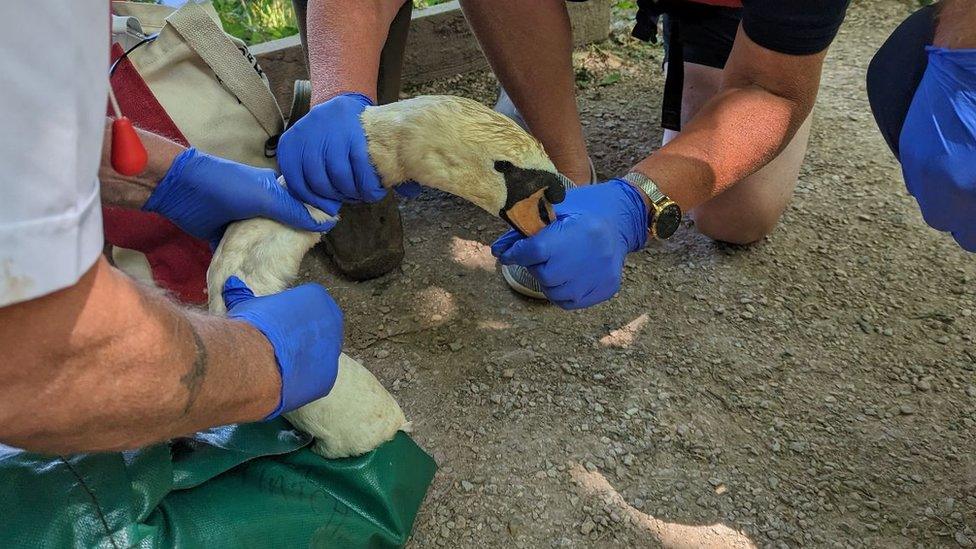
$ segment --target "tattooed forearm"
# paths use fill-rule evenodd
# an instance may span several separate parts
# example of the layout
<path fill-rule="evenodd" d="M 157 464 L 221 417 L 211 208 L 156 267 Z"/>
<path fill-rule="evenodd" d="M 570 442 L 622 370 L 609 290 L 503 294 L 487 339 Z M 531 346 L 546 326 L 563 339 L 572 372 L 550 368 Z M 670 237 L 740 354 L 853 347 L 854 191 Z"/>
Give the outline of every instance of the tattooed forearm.
<path fill-rule="evenodd" d="M 195 358 L 190 368 L 180 379 L 181 384 L 186 387 L 188 392 L 187 401 L 183 411 L 184 416 L 189 413 L 201 391 L 208 367 L 208 358 L 207 349 L 202 339 L 192 322 L 188 324 L 193 337 L 195 349 Z"/>

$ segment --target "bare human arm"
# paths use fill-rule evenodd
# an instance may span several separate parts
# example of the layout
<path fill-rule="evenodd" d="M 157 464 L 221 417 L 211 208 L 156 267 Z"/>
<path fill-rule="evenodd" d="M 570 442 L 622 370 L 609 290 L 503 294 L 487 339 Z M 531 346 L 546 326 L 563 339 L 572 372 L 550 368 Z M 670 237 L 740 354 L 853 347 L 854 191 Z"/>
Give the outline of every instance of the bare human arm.
<path fill-rule="evenodd" d="M 141 286 L 100 259 L 74 286 L 33 300 L 0 308 L 0 349 L 9 350 L 0 366 L 6 383 L 0 389 L 0 442 L 39 452 L 105 451 L 132 448 L 217 425 L 266 418 L 284 399 L 280 364 L 268 338 L 251 324 L 206 315 L 179 306 L 155 290 Z M 229 221 L 263 215 L 310 230 L 317 229 L 307 211 L 276 183 L 273 170 L 254 168 L 197 153 L 195 166 L 201 173 L 190 176 L 186 167 L 179 178 L 183 202 L 209 206 L 197 214 L 205 219 Z M 150 158 L 146 171 L 138 176 L 126 177 L 112 170 L 106 134 L 99 174 L 104 202 L 140 209 L 177 160 L 193 152 L 156 134 L 137 130 Z M 294 329 L 307 323 L 320 328 L 342 326 L 327 314 L 337 307 L 321 298 L 312 302 L 307 320 L 296 312 L 293 326 L 279 325 L 279 332 L 295 338 L 284 345 L 286 355 L 291 356 L 289 345 L 311 348 Z M 321 383 L 329 378 L 320 361 L 306 357 L 289 368 L 320 370 L 294 378 L 301 384 Z M 338 334 L 315 333 L 341 346 L 341 327 Z M 280 209 L 256 207 L 236 195 L 254 198 L 259 205 L 280 205 Z M 273 324 L 281 318 L 265 309 L 264 321 Z M 174 222 L 196 219 L 176 216 Z"/>
<path fill-rule="evenodd" d="M 944 0 L 941 5 L 938 14 L 934 45 L 950 49 L 967 49 L 976 48 L 976 7 L 971 0 Z"/>
<path fill-rule="evenodd" d="M 137 133 L 148 153 L 148 164 L 143 173 L 133 176 L 120 175 L 111 165 L 111 119 L 106 119 L 99 175 L 102 203 L 134 209 L 143 209 L 161 214 L 189 234 L 216 244 L 228 223 L 255 217 L 269 218 L 299 229 L 321 232 L 327 231 L 335 222 L 316 223 L 303 205 L 289 195 L 277 182 L 277 175 L 273 170 L 254 167 L 207 154 L 195 149 L 188 149 L 159 135 L 139 129 Z"/>
<path fill-rule="evenodd" d="M 270 413 L 279 401 L 280 380 L 273 349 L 262 333 L 248 324 L 207 315 L 179 307 L 158 292 L 141 286 L 100 259 L 74 286 L 33 300 L 0 308 L 0 346 L 5 352 L 0 367 L 0 442 L 29 450 L 50 453 L 103 451 L 133 448 L 216 425 L 258 420 Z"/>
<path fill-rule="evenodd" d="M 634 169 L 650 177 L 686 211 L 709 200 L 772 160 L 785 147 L 812 110 L 818 90 L 825 52 L 802 56 L 780 54 L 756 44 L 740 27 L 733 50 L 726 66 L 722 91 L 706 105 L 692 121 L 685 125 L 680 135 L 654 154 L 637 164 Z M 945 0 L 940 9 L 935 45 L 951 48 L 976 48 L 976 9 L 969 0 Z"/>
<path fill-rule="evenodd" d="M 731 55 L 726 65 L 722 90 L 700 110 L 698 115 L 683 127 L 679 136 L 636 165 L 634 169 L 655 181 L 665 193 L 687 211 L 717 196 L 734 184 L 770 162 L 789 142 L 812 110 L 817 94 L 826 51 L 810 55 L 797 56 L 778 53 L 765 48 L 752 41 L 740 26 Z"/>
<path fill-rule="evenodd" d="M 149 198 L 159 181 L 163 179 L 176 157 L 185 150 L 183 146 L 156 134 L 135 128 L 148 154 L 148 164 L 144 173 L 134 176 L 125 176 L 112 169 L 110 157 L 112 118 L 106 118 L 99 177 L 101 184 L 101 196 L 103 203 L 136 209 L 141 208 Z"/>
<path fill-rule="evenodd" d="M 405 0 L 358 0 L 354 2 L 340 2 L 336 0 L 293 0 L 307 51 L 312 88 L 311 111 L 283 133 L 278 143 L 277 160 L 280 171 L 288 183 L 288 192 L 297 199 L 336 217 L 343 202 L 378 202 L 388 195 L 370 161 L 366 139 L 360 116 L 367 107 L 377 103 L 379 71 L 384 47 L 391 26 Z"/>
<path fill-rule="evenodd" d="M 460 4 L 469 23 L 499 80 L 521 112 L 535 137 L 540 140 L 559 171 L 580 184 L 591 183 L 590 165 L 575 97 L 576 82 L 572 64 L 572 32 L 565 0 L 462 0 Z"/>
<path fill-rule="evenodd" d="M 312 104 L 319 104 L 341 93 L 361 93 L 376 101 L 378 72 L 381 53 L 391 24 L 405 0 L 358 0 L 354 3 L 331 0 L 297 0 L 299 18 L 307 5 L 307 44 L 313 93 Z"/>

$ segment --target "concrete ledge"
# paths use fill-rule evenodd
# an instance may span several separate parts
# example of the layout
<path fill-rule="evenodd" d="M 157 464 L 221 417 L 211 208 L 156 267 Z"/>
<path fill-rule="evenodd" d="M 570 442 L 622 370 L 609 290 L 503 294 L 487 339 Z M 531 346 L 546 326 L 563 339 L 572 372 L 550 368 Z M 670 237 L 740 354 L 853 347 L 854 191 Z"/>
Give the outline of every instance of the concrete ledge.
<path fill-rule="evenodd" d="M 414 85 L 486 68 L 487 63 L 461 12 L 457 0 L 428 8 L 414 11 L 404 59 L 403 85 Z M 290 104 L 294 80 L 308 77 L 298 35 L 252 46 L 251 50 L 272 82 L 275 94 L 286 111 Z M 608 37 L 611 17 L 610 0 L 592 0 L 582 3 L 568 3 L 575 44 L 580 45 L 601 41 Z"/>
<path fill-rule="evenodd" d="M 288 37 L 252 46 L 250 49 L 267 75 L 271 83 L 272 90 L 285 116 L 288 116 L 293 93 L 293 84 L 296 79 L 309 79 L 299 35 Z"/>

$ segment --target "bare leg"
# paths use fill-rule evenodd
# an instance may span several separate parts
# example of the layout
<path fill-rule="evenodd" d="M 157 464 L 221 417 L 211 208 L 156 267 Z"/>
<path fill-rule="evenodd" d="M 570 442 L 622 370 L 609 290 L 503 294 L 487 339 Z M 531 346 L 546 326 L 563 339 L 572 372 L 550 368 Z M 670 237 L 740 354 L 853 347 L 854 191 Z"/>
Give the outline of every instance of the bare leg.
<path fill-rule="evenodd" d="M 400 90 L 400 78 L 404 49 L 412 4 L 403 0 L 374 0 L 349 3 L 332 0 L 293 0 L 312 81 L 314 105 L 338 93 L 358 91 L 376 99 L 380 104 L 396 101 Z M 342 273 L 356 280 L 366 280 L 385 274 L 399 265 L 404 254 L 401 219 L 393 192 L 381 201 L 371 204 L 345 204 L 342 209 L 342 221 L 322 239 L 324 247 Z"/>
<path fill-rule="evenodd" d="M 588 157 L 575 97 L 575 83 L 572 65 L 572 34 L 567 10 L 563 0 L 461 0 L 461 6 L 495 73 L 526 121 L 531 131 L 542 143 L 558 170 L 577 183 L 588 183 L 590 178 Z"/>
<path fill-rule="evenodd" d="M 761 239 L 772 231 L 792 197 L 802 162 L 806 152 L 811 122 L 809 117 L 800 128 L 790 143 L 775 159 L 758 171 L 742 180 L 728 190 L 690 212 L 699 231 L 712 239 L 739 244 L 753 243 Z M 722 70 L 702 65 L 686 63 L 681 119 L 683 123 L 693 118 L 704 104 L 720 90 Z M 676 132 L 666 130 L 664 137 L 664 144 L 677 136 Z"/>

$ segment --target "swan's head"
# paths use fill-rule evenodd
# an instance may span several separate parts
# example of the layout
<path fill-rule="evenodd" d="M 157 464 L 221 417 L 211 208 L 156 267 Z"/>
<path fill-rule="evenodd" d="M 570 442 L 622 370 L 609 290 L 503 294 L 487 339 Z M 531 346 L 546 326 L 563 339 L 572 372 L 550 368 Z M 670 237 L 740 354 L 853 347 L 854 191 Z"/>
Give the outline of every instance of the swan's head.
<path fill-rule="evenodd" d="M 555 218 L 552 206 L 565 198 L 564 177 L 559 174 L 540 143 L 510 119 L 473 100 L 452 96 L 420 96 L 390 104 L 367 108 L 361 117 L 368 138 L 370 155 L 386 187 L 410 180 L 459 196 L 503 219 L 525 235 L 535 234 Z"/>
<path fill-rule="evenodd" d="M 563 201 L 565 197 L 564 177 L 553 170 L 525 167 L 521 167 L 508 160 L 496 160 L 493 168 L 503 176 L 506 193 L 506 202 L 497 215 L 525 235 L 531 235 L 536 233 L 555 219 L 555 215 L 552 205 Z"/>
<path fill-rule="evenodd" d="M 455 160 L 464 163 L 463 170 L 469 176 L 462 179 L 467 188 L 458 193 L 509 223 L 512 227 L 526 235 L 534 235 L 556 218 L 552 206 L 565 198 L 564 177 L 559 174 L 540 142 L 509 118 L 474 100 L 451 96 L 429 96 L 413 99 L 419 104 L 409 106 L 417 112 L 426 111 L 431 118 L 438 118 L 443 137 L 449 137 L 453 155 Z"/>

